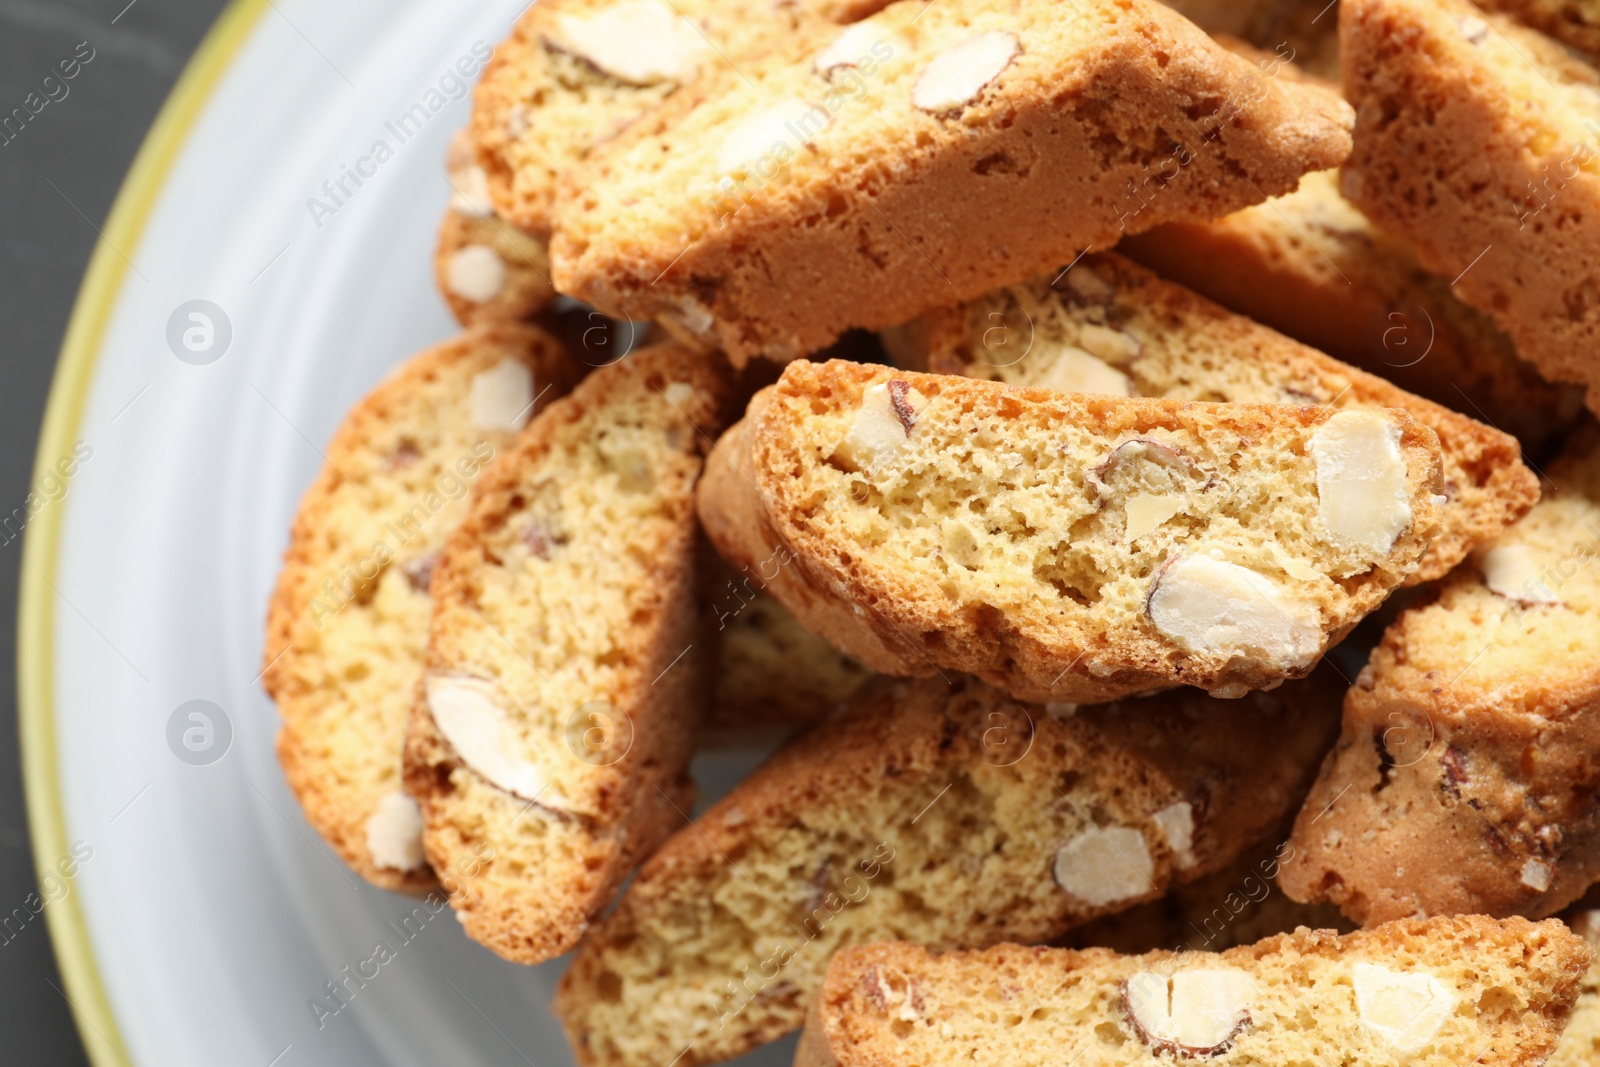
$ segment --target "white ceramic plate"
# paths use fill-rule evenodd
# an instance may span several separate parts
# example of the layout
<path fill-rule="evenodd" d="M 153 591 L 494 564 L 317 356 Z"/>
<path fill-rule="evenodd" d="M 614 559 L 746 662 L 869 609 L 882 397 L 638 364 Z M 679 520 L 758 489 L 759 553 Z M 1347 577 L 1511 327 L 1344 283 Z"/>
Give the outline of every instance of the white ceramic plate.
<path fill-rule="evenodd" d="M 56 879 L 48 915 L 75 1011 L 97 1067 L 126 1063 L 167 1067 L 570 1063 L 570 1056 L 547 1004 L 562 961 L 530 969 L 506 963 L 467 940 L 448 912 L 400 931 L 417 902 L 365 886 L 306 828 L 272 755 L 277 714 L 258 684 L 264 610 L 293 511 L 342 412 L 404 358 L 454 331 L 432 282 L 432 240 L 448 195 L 442 164 L 449 134 L 466 120 L 469 104 L 454 67 L 501 38 L 523 5 L 516 0 L 344 0 L 239 0 L 218 25 L 168 104 L 107 224 L 66 343 L 38 460 L 41 474 L 79 449 L 64 494 L 30 521 L 25 563 L 21 658 L 25 760 L 39 867 Z M 218 708 L 208 763 L 180 760 L 168 729 L 178 708 L 198 699 Z M 194 300 L 213 304 L 211 352 L 178 358 Z M 324 190 L 383 141 L 392 154 L 357 186 L 347 179 L 337 202 Z M 402 139 L 393 125 L 417 103 L 440 105 Z M 710 776 L 724 784 L 750 761 L 747 753 L 723 759 Z M 382 942 L 395 957 L 364 980 L 357 971 Z M 771 1066 L 790 1060 L 791 1042 L 751 1057 Z M 332 982 L 347 1005 L 328 1015 L 329 997 Z M 71 878 L 57 867 L 77 850 Z M 312 214 L 310 197 L 337 208 Z"/>

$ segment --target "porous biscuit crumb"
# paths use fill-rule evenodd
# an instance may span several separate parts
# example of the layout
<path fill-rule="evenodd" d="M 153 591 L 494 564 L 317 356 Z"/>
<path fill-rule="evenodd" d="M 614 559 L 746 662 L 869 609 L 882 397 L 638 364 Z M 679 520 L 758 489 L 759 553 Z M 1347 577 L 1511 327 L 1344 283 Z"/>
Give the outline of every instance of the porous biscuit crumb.
<path fill-rule="evenodd" d="M 1062 390 L 1207 401 L 1313 404 L 1340 411 L 1400 407 L 1439 434 L 1446 497 L 1441 527 L 1408 584 L 1437 579 L 1527 511 L 1539 499 L 1536 477 L 1519 461 L 1518 443 L 1506 434 L 1409 393 L 1297 343 L 1241 316 L 1236 316 L 1112 253 L 1086 256 L 1067 269 L 998 290 L 962 305 L 933 312 L 884 334 L 897 363 L 910 368 Z M 1176 513 L 1175 498 L 1148 498 L 1165 502 L 1141 521 L 1158 525 Z"/>
<path fill-rule="evenodd" d="M 327 447 L 327 465 L 301 501 L 269 612 L 262 682 L 284 718 L 278 742 L 279 760 L 311 826 L 363 877 L 387 888 L 422 891 L 435 882 L 423 858 L 414 806 L 400 791 L 402 737 L 426 644 L 429 578 L 439 549 L 466 512 L 469 489 L 491 459 L 510 445 L 515 427 L 501 417 L 484 420 L 485 409 L 514 404 L 524 420 L 539 405 L 565 394 L 582 372 L 556 340 L 534 327 L 484 325 L 415 357 L 351 410 Z"/>
<path fill-rule="evenodd" d="M 1436 530 L 1442 501 L 1436 436 L 1396 408 L 1381 413 L 1401 430 L 1397 453 L 1366 457 L 1375 467 L 1402 462 L 1411 521 L 1389 546 L 1356 545 L 1332 536 L 1330 501 L 1320 498 L 1313 442 L 1346 416 L 1306 407 L 1189 403 L 1070 394 L 833 361 L 822 365 L 799 361 L 753 401 L 744 421 L 723 439 L 700 486 L 699 510 L 708 535 L 727 557 L 743 564 L 774 557 L 784 562 L 769 589 L 806 625 L 884 673 L 926 676 L 941 668 L 969 671 L 1023 699 L 1092 702 L 1175 684 L 1194 684 L 1226 697 L 1307 673 L 1323 651 L 1406 579 Z M 1139 501 L 1177 502 L 1167 519 L 1129 538 L 1130 522 L 1151 524 Z"/>
<path fill-rule="evenodd" d="M 486 473 L 468 514 L 435 567 L 425 684 L 420 685 L 406 740 L 405 780 L 425 819 L 424 846 L 470 936 L 510 960 L 536 963 L 570 950 L 634 864 L 681 819 L 702 652 L 695 651 L 693 487 L 706 439 L 718 427 L 730 388 L 726 365 L 669 345 L 648 347 L 596 372 L 569 397 L 548 408 Z M 690 391 L 673 404 L 666 393 L 680 383 Z"/>
<path fill-rule="evenodd" d="M 1464 917 L 1397 922 L 1342 936 L 1306 928 L 1217 954 L 1154 953 L 1126 958 L 1104 950 L 1073 951 L 1012 945 L 939 955 L 909 943 L 881 943 L 848 948 L 834 957 L 800 1043 L 796 1067 L 965 1064 L 975 1067 L 1066 1062 L 1088 1067 L 1109 1067 L 1199 1059 L 1225 1067 L 1293 1063 L 1357 1063 L 1387 1066 L 1452 1067 L 1466 1063 L 1513 1067 L 1541 1063 L 1553 1051 L 1592 953 L 1560 923 Z"/>
<path fill-rule="evenodd" d="M 946 948 L 1048 938 L 1098 915 L 1125 909 L 1227 863 L 1293 809 L 1330 737 L 1342 682 L 1328 670 L 1243 701 L 1219 702 L 1191 689 L 1095 708 L 1059 720 L 1037 705 L 1022 705 L 971 679 L 876 682 L 837 716 L 796 740 L 655 853 L 612 915 L 583 944 L 557 992 L 556 1008 L 584 1067 L 651 1067 L 683 1053 L 683 1063 L 702 1064 L 730 1058 L 799 1026 L 832 952 L 842 946 L 893 934 Z"/>
<path fill-rule="evenodd" d="M 1544 917 L 1573 902 L 1600 878 L 1600 813 L 1593 802 L 1600 780 L 1593 756 L 1600 744 L 1600 679 L 1594 662 L 1600 635 L 1600 445 L 1592 428 L 1549 471 L 1553 489 L 1527 516 L 1457 569 L 1430 601 L 1407 609 L 1389 628 L 1346 699 L 1344 730 L 1304 808 L 1292 839 L 1297 855 L 1283 866 L 1282 885 L 1296 899 L 1332 902 L 1358 923 L 1457 912 Z"/>
<path fill-rule="evenodd" d="M 738 364 L 757 354 L 785 360 L 819 350 L 848 327 L 881 328 L 1016 279 L 1171 218 L 1220 214 L 1292 187 L 1301 174 L 1344 158 L 1349 111 L 1333 93 L 1265 74 L 1219 46 L 1176 13 L 1144 1 L 1096 0 L 1063 8 L 1046 0 L 971 0 L 930 6 L 919 1 L 897 3 L 847 31 L 863 44 L 880 32 L 853 67 L 818 62 L 836 52 L 842 31 L 830 26 L 801 27 L 782 44 L 734 70 L 714 69 L 596 151 L 562 183 L 551 255 L 557 287 L 612 314 L 657 319 L 688 342 L 718 346 Z"/>

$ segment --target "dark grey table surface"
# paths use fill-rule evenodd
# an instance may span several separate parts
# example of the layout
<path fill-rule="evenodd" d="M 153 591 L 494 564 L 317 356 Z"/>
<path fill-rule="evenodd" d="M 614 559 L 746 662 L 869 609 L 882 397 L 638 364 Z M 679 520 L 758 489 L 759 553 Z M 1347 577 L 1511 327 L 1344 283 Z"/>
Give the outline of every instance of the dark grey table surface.
<path fill-rule="evenodd" d="M 28 492 L 37 436 L 60 340 L 96 237 L 141 140 L 189 56 L 225 4 L 219 0 L 0 0 L 0 115 L 8 115 L 41 88 L 56 97 L 18 134 L 0 146 L 0 376 L 0 517 L 23 505 Z M 32 921 L 0 939 L 0 1043 L 6 1063 L 86 1064 L 42 921 Z M 0 545 L 0 670 L 11 729 L 0 730 L 0 918 L 37 905 L 29 899 L 36 890 L 20 775 L 15 718 L 15 608 L 21 540 L 13 538 Z M 83 41 L 94 49 L 94 59 L 69 82 L 44 85 L 42 80 Z"/>

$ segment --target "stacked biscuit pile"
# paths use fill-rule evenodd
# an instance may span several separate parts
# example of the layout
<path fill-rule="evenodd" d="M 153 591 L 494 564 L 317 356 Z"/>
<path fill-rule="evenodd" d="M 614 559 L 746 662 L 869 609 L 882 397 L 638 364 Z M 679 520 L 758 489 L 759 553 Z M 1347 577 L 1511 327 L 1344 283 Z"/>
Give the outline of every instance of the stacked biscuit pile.
<path fill-rule="evenodd" d="M 536 964 L 575 950 L 553 1005 L 585 1067 L 714 1064 L 802 1028 L 797 1064 L 907 1064 L 1581 1064 L 1600 1056 L 1600 967 L 1590 970 L 1600 879 L 1600 486 L 1600 367 L 1600 70 L 1584 5 L 1444 0 L 1198 2 L 1007 0 L 540 0 L 497 49 L 447 163 L 453 193 L 438 245 L 439 287 L 466 332 L 408 362 L 348 415 L 297 517 L 268 625 L 265 682 L 283 714 L 279 757 L 312 827 L 374 884 L 447 896 L 468 935 L 508 960 Z M 688 762 L 698 746 L 781 742 L 768 762 L 698 816 Z"/>

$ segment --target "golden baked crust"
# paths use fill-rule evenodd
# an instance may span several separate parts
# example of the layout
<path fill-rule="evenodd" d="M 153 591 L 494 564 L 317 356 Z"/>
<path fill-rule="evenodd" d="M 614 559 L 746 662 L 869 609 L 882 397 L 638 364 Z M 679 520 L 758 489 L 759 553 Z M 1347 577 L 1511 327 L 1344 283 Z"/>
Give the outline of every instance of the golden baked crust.
<path fill-rule="evenodd" d="M 596 151 L 562 186 L 551 250 L 556 286 L 613 314 L 656 319 L 682 337 L 722 348 L 737 364 L 757 354 L 788 360 L 821 348 L 847 327 L 882 328 L 1064 262 L 1083 250 L 1170 219 L 1218 215 L 1293 187 L 1302 173 L 1339 163 L 1348 150 L 1349 108 L 1330 92 L 1264 75 L 1255 65 L 1228 52 L 1176 13 L 1144 0 L 1086 0 L 1065 12 L 1049 0 L 965 0 L 947 5 L 905 0 L 847 30 L 858 60 L 823 77 L 814 66 L 842 37 L 837 27 L 807 27 L 755 61 L 707 75 Z M 1005 69 L 946 111 L 944 62 L 960 47 L 986 49 Z"/>
<path fill-rule="evenodd" d="M 835 948 L 890 935 L 947 948 L 1042 940 L 1098 915 L 1126 908 L 1226 864 L 1292 811 L 1332 735 L 1343 680 L 1326 667 L 1311 678 L 1236 701 L 1218 701 L 1192 689 L 1077 711 L 1020 704 L 970 678 L 878 681 L 836 716 L 791 743 L 689 827 L 681 829 L 646 863 L 616 910 L 590 934 L 560 984 L 555 1003 L 580 1063 L 590 1067 L 658 1067 L 689 1047 L 679 1062 L 690 1066 L 731 1058 L 798 1027 Z M 1054 873 L 1060 854 L 1067 853 L 1065 874 Z"/>
<path fill-rule="evenodd" d="M 1571 903 L 1600 878 L 1600 770 L 1594 757 L 1600 746 L 1600 575 L 1600 447 L 1591 431 L 1549 472 L 1554 487 L 1542 503 L 1445 582 L 1436 600 L 1407 610 L 1389 629 L 1346 699 L 1344 729 L 1297 823 L 1293 839 L 1298 855 L 1282 870 L 1282 886 L 1297 899 L 1330 901 L 1363 925 L 1401 916 L 1463 912 L 1544 917 Z"/>
<path fill-rule="evenodd" d="M 1079 951 L 1004 945 L 981 951 L 937 954 L 907 943 L 881 943 L 846 949 L 834 958 L 800 1044 L 796 1067 L 896 1067 L 900 1065 L 991 1067 L 1067 1063 L 1088 1067 L 1170 1062 L 1196 1056 L 1219 1067 L 1349 1063 L 1378 1065 L 1536 1067 L 1555 1047 L 1591 957 L 1588 947 L 1559 923 L 1463 916 L 1398 922 L 1346 935 L 1302 929 L 1218 954 L 1119 956 L 1104 950 Z M 1243 1019 L 1218 1049 L 1189 1050 L 1142 1030 L 1135 1010 L 1143 1006 L 1145 1019 L 1161 1018 L 1168 1006 L 1150 1003 L 1170 979 L 1191 972 L 1222 978 L 1244 972 L 1232 993 L 1217 980 L 1191 988 L 1195 1011 L 1183 1018 L 1190 1028 L 1217 1033 L 1206 1015 L 1236 1007 Z M 1147 998 L 1134 994 L 1136 974 L 1155 979 Z M 1395 982 L 1386 999 L 1379 990 L 1385 979 Z"/>
<path fill-rule="evenodd" d="M 1488 316 L 1457 300 L 1446 280 L 1424 270 L 1405 242 L 1384 233 L 1339 194 L 1337 171 L 1307 174 L 1297 191 L 1214 220 L 1170 223 L 1127 239 L 1118 247 L 1125 255 L 1233 310 L 1443 406 L 1472 415 L 1518 438 L 1531 458 L 1541 462 L 1550 457 L 1583 412 L 1583 389 L 1545 382 Z"/>
<path fill-rule="evenodd" d="M 1241 316 L 1233 314 L 1113 253 L 1086 256 L 1070 269 L 997 290 L 964 305 L 933 312 L 889 334 L 891 349 L 902 366 L 1026 385 L 1072 389 L 1091 373 L 1107 391 L 1125 389 L 1127 395 L 1228 402 L 1323 404 L 1333 411 L 1351 408 L 1402 408 L 1439 435 L 1446 497 L 1441 526 L 1408 585 L 1443 577 L 1477 545 L 1492 538 L 1532 508 L 1540 493 L 1535 475 L 1520 462 L 1518 442 L 1508 435 L 1328 357 Z"/>
<path fill-rule="evenodd" d="M 447 536 L 466 513 L 468 489 L 487 463 L 511 444 L 511 426 L 479 426 L 472 417 L 473 380 L 508 360 L 528 369 L 539 406 L 565 394 L 582 372 L 555 339 L 533 327 L 506 324 L 479 327 L 412 358 L 349 412 L 326 448 L 326 464 L 301 501 L 269 609 L 261 679 L 283 718 L 276 747 L 285 775 L 310 824 L 352 868 L 375 885 L 418 892 L 434 884 L 434 875 L 417 854 L 415 867 L 394 866 L 393 854 L 375 858 L 369 845 L 370 824 L 381 806 L 398 800 L 402 738 L 415 684 L 422 672 L 428 613 L 428 570 Z"/>
<path fill-rule="evenodd" d="M 423 809 L 425 848 L 469 936 L 510 960 L 538 963 L 571 949 L 629 871 L 683 818 L 688 786 L 685 770 L 698 704 L 701 655 L 696 651 L 693 488 L 705 446 L 721 422 L 730 386 L 726 365 L 672 345 L 656 345 L 593 373 L 571 396 L 549 407 L 485 473 L 468 514 L 434 569 L 427 669 L 405 738 L 405 784 Z"/>
<path fill-rule="evenodd" d="M 701 485 L 699 508 L 706 533 L 727 557 L 771 578 L 767 588 L 807 626 L 884 674 L 927 676 L 948 668 L 973 673 L 1022 699 L 1094 702 L 1177 684 L 1194 684 L 1226 697 L 1307 673 L 1320 655 L 1406 579 L 1437 530 L 1442 499 L 1436 436 L 1397 408 L 1373 416 L 1286 405 L 1205 404 L 1073 394 L 835 361 L 820 365 L 798 360 L 753 402 L 744 422 L 725 435 Z M 1409 521 L 1382 550 L 1336 545 L 1324 531 L 1313 442 L 1325 423 L 1352 415 L 1379 423 L 1393 436 Z M 1259 645 L 1218 636 L 1192 640 L 1175 636 L 1166 605 L 1188 600 L 1190 569 L 1235 573 L 1251 606 L 1176 608 L 1187 618 L 1275 620 Z M 1147 504 L 1145 486 L 1160 483 L 1178 521 L 1158 523 L 1124 544 L 1129 508 Z M 862 442 L 863 428 L 885 434 L 874 454 Z M 898 423 L 886 412 L 896 396 L 905 407 Z"/>
<path fill-rule="evenodd" d="M 1344 88 L 1358 115 L 1356 145 L 1342 175 L 1343 192 L 1379 225 L 1411 242 L 1424 266 L 1451 280 L 1461 299 L 1493 316 L 1525 358 L 1550 379 L 1591 385 L 1600 378 L 1600 157 L 1590 129 L 1600 82 L 1597 70 L 1545 36 L 1462 0 L 1346 0 L 1340 15 Z M 1590 389 L 1589 404 L 1600 404 L 1600 391 Z"/>

